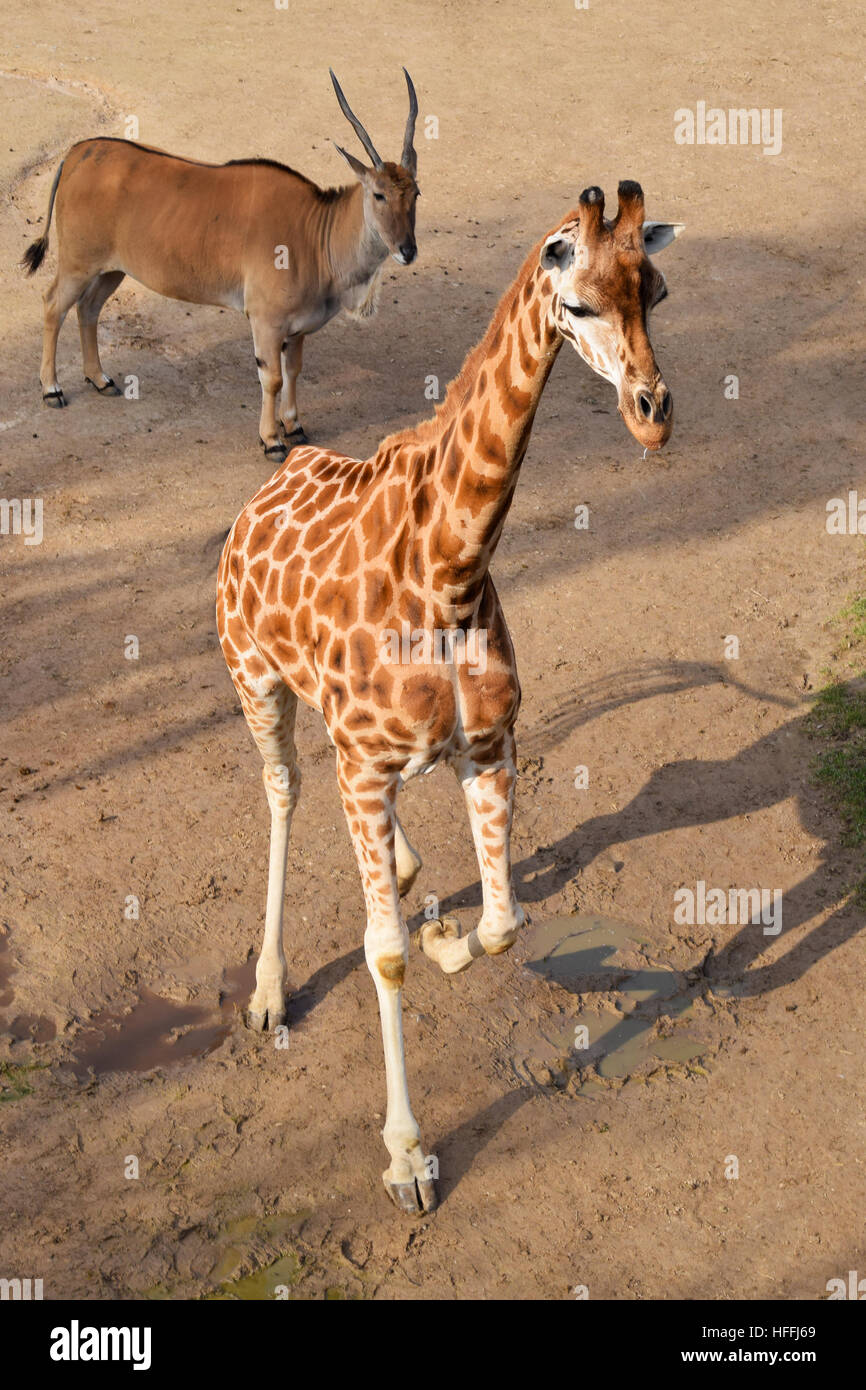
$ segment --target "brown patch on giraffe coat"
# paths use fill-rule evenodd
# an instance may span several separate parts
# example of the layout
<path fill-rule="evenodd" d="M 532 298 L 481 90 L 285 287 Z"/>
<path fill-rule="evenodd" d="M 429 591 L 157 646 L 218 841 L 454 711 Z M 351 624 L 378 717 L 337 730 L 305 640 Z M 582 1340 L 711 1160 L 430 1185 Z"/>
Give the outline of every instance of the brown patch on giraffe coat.
<path fill-rule="evenodd" d="M 295 551 L 298 545 L 301 533 L 297 528 L 285 526 L 277 529 L 277 538 L 273 546 L 272 559 L 275 564 L 280 565 L 286 561 Z"/>
<path fill-rule="evenodd" d="M 333 579 L 324 581 L 319 585 L 317 603 L 321 612 L 327 614 L 337 627 L 345 631 L 357 622 L 358 616 L 357 593 L 357 585 L 347 580 Z"/>
<path fill-rule="evenodd" d="M 366 575 L 364 619 L 367 623 L 376 624 L 383 622 L 390 611 L 393 600 L 393 583 L 387 574 L 380 572 L 374 572 Z"/>
<path fill-rule="evenodd" d="M 385 669 L 380 667 L 373 680 L 371 689 L 373 698 L 380 709 L 387 708 L 391 701 L 394 684 L 394 677 Z"/>
<path fill-rule="evenodd" d="M 406 554 L 409 542 L 408 527 L 405 522 L 400 528 L 393 543 L 391 554 L 391 562 L 392 568 L 398 580 L 402 580 L 406 565 Z"/>
<path fill-rule="evenodd" d="M 393 716 L 389 716 L 385 721 L 383 727 L 392 739 L 404 743 L 411 744 L 415 736 L 414 730 L 400 721 L 399 719 Z"/>
<path fill-rule="evenodd" d="M 415 523 L 417 527 L 426 527 L 432 513 L 432 501 L 427 492 L 420 487 L 412 498 L 412 510 Z"/>
<path fill-rule="evenodd" d="M 521 390 L 514 382 L 509 360 L 503 358 L 494 369 L 494 378 L 499 394 L 499 402 L 508 421 L 512 423 L 527 411 L 531 403 L 531 396 L 529 392 Z"/>
<path fill-rule="evenodd" d="M 315 645 L 316 636 L 313 613 L 309 606 L 303 605 L 297 611 L 295 617 L 294 633 L 296 641 L 302 649 L 308 650 Z"/>
<path fill-rule="evenodd" d="M 247 568 L 247 579 L 254 585 L 260 596 L 263 595 L 266 582 L 270 568 L 270 560 L 266 557 L 256 561 Z"/>
<path fill-rule="evenodd" d="M 418 628 L 422 625 L 425 614 L 425 606 L 421 598 L 410 590 L 406 590 L 403 595 L 399 605 L 399 612 L 400 618 L 407 622 L 411 628 Z"/>
<path fill-rule="evenodd" d="M 424 744 L 446 741 L 452 735 L 456 721 L 456 709 L 452 684 L 447 676 L 437 677 L 431 668 L 421 668 L 416 675 L 413 668 L 407 668 L 414 673 L 405 675 L 402 684 L 400 703 L 401 713 L 411 721 L 416 728 L 416 738 L 423 727 L 427 734 Z"/>
<path fill-rule="evenodd" d="M 371 728 L 375 723 L 375 716 L 368 710 L 360 707 L 356 707 L 348 711 L 343 721 L 344 727 L 350 731 L 357 731 Z"/>
<path fill-rule="evenodd" d="M 438 518 L 434 523 L 429 534 L 427 550 L 428 563 L 434 563 L 440 561 L 448 562 L 457 558 L 462 550 L 463 542 L 459 534 L 451 528 L 446 509 L 443 507 Z"/>
<path fill-rule="evenodd" d="M 394 988 L 399 988 L 403 986 L 405 975 L 405 962 L 402 955 L 381 956 L 374 961 L 375 967 L 385 983 Z"/>
<path fill-rule="evenodd" d="M 303 559 L 300 555 L 284 566 L 282 573 L 281 594 L 281 601 L 284 611 L 293 612 L 299 602 L 303 572 Z"/>
<path fill-rule="evenodd" d="M 376 645 L 371 634 L 364 629 L 357 629 L 349 635 L 349 663 L 348 672 L 350 683 L 358 682 L 357 689 L 362 685 L 366 685 L 369 678 L 377 661 Z"/>

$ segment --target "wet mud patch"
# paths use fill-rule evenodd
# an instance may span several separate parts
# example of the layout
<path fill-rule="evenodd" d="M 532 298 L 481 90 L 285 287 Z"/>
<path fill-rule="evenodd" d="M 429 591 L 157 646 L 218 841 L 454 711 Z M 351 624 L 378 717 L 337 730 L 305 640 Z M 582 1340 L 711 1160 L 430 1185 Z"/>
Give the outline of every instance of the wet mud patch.
<path fill-rule="evenodd" d="M 197 1254 L 205 1260 L 199 1274 L 206 1288 L 196 1290 L 189 1279 L 162 1282 L 142 1291 L 141 1297 L 156 1301 L 198 1297 L 206 1301 L 266 1301 L 290 1298 L 293 1290 L 310 1270 L 311 1264 L 298 1239 L 299 1232 L 312 1213 L 309 1209 L 296 1212 L 246 1216 L 229 1221 L 215 1231 L 208 1227 L 200 1227 L 188 1233 L 185 1239 L 195 1245 Z"/>
<path fill-rule="evenodd" d="M 162 997 L 143 986 L 136 1004 L 128 1013 L 107 1009 L 96 1015 L 76 1040 L 71 1070 L 80 1081 L 114 1072 L 146 1072 L 209 1055 L 227 1039 L 244 1007 L 254 981 L 255 960 L 252 956 L 243 965 L 226 971 L 217 1010 L 196 1004 L 184 1004 Z"/>
<path fill-rule="evenodd" d="M 616 1087 L 634 1078 L 648 1079 L 678 1070 L 702 1073 L 701 1060 L 712 1049 L 699 1027 L 706 1010 L 699 987 L 657 957 L 649 940 L 639 928 L 597 915 L 577 915 L 541 922 L 530 934 L 526 968 L 574 996 L 574 1003 L 541 1020 L 520 1022 L 513 1034 L 513 1068 L 523 1082 L 576 1095 L 590 1095 L 605 1087 Z"/>

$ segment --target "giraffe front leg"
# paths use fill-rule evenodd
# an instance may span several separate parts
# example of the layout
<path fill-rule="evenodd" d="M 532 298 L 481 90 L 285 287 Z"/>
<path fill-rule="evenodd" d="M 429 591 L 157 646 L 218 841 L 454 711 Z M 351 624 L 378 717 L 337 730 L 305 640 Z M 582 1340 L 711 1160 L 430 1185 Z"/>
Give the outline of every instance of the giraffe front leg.
<path fill-rule="evenodd" d="M 459 973 L 484 954 L 497 955 L 513 946 L 525 916 L 515 897 L 512 882 L 510 854 L 510 837 L 516 776 L 513 739 L 509 739 L 504 755 L 495 765 L 483 766 L 467 757 L 455 768 L 464 790 L 479 866 L 483 896 L 483 911 L 478 927 L 462 939 L 453 920 L 431 921 L 422 928 L 421 943 L 425 954 L 436 962 L 445 973 Z"/>
<path fill-rule="evenodd" d="M 436 1204 L 436 1191 L 408 1094 L 402 1024 L 402 989 L 408 957 L 408 933 L 400 913 L 395 848 L 396 824 L 395 805 L 397 782 L 393 775 L 377 773 L 341 760 L 338 771 L 341 794 L 362 880 L 366 906 L 365 958 L 376 988 L 381 1020 L 386 1078 L 387 1108 L 383 1136 L 391 1161 L 383 1176 L 384 1187 L 398 1208 L 410 1214 L 432 1210 Z"/>

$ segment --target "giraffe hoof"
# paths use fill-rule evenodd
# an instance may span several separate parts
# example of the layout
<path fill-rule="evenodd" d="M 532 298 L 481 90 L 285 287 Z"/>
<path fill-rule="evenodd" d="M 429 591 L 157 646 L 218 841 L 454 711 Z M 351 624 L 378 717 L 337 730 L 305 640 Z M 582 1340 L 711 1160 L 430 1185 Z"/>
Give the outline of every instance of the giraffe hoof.
<path fill-rule="evenodd" d="M 263 1011 L 258 1011 L 251 1008 L 246 1013 L 246 1024 L 249 1029 L 258 1033 L 273 1032 L 276 1028 L 285 1024 L 286 1020 L 286 1012 L 284 1007 L 277 1010 L 267 1009 Z"/>
<path fill-rule="evenodd" d="M 440 919 L 433 919 L 425 923 L 421 933 L 422 946 L 426 947 L 428 941 L 431 943 L 442 938 L 456 939 L 461 935 L 458 921 L 451 917 L 444 917 Z"/>
<path fill-rule="evenodd" d="M 425 923 L 420 932 L 420 942 L 423 953 L 429 958 L 437 961 L 441 947 L 447 940 L 456 940 L 460 938 L 460 928 L 455 918 L 433 919 Z"/>
<path fill-rule="evenodd" d="M 477 930 L 461 938 L 458 922 L 451 917 L 427 921 L 420 931 L 420 943 L 423 953 L 438 965 L 445 974 L 449 975 L 463 972 L 477 959 L 485 954 L 483 947 L 478 939 Z"/>
<path fill-rule="evenodd" d="M 434 1210 L 438 1204 L 434 1181 L 430 1179 L 413 1179 L 407 1182 L 396 1183 L 390 1180 L 387 1173 L 382 1175 L 385 1189 L 397 1208 L 408 1215 L 416 1216 Z"/>

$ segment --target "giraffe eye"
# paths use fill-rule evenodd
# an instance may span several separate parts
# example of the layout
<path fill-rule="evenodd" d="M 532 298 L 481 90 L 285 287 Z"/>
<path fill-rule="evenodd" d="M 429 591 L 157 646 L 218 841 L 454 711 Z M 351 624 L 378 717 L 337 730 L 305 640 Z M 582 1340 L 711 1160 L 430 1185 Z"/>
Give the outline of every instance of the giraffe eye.
<path fill-rule="evenodd" d="M 596 316 L 593 310 L 584 305 L 578 304 L 571 304 L 563 301 L 565 307 L 572 316 L 578 318 Z"/>

